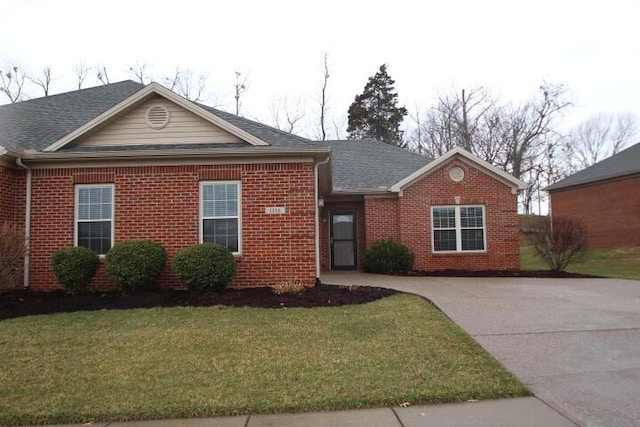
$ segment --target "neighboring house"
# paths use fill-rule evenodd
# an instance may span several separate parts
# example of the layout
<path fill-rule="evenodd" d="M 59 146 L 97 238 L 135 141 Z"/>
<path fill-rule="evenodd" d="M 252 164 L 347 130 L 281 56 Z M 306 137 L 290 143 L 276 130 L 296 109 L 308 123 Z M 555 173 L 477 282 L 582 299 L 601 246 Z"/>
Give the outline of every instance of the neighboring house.
<path fill-rule="evenodd" d="M 519 252 L 516 196 L 523 183 L 459 148 L 434 160 L 375 141 L 347 141 L 313 142 L 228 113 L 191 102 L 157 84 L 143 85 L 128 81 L 0 106 L 0 207 L 0 219 L 26 226 L 30 244 L 23 285 L 45 290 L 58 288 L 49 263 L 54 250 L 74 245 L 88 246 L 103 254 L 116 242 L 134 239 L 150 239 L 164 245 L 170 257 L 180 248 L 202 242 L 215 242 L 228 246 L 235 254 L 239 268 L 235 286 L 266 285 L 293 280 L 312 286 L 322 269 L 359 268 L 364 251 L 374 240 L 390 237 L 407 245 L 416 255 L 415 268 L 427 270 L 458 269 L 481 270 L 519 269 Z M 168 265 L 159 282 L 163 287 L 177 284 Z M 108 288 L 103 268 L 99 269 L 94 288 Z"/>
<path fill-rule="evenodd" d="M 550 196 L 550 212 L 553 217 L 567 217 L 577 219 L 583 222 L 588 232 L 589 247 L 596 248 L 626 247 L 640 245 L 640 143 L 639 143 L 558 182 L 546 188 Z"/>

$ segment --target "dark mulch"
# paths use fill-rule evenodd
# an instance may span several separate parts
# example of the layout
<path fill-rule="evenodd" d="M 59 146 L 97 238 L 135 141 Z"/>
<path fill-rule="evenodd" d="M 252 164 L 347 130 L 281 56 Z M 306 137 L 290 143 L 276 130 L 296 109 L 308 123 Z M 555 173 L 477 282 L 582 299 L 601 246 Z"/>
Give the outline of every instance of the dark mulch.
<path fill-rule="evenodd" d="M 333 286 L 320 284 L 297 295 L 277 295 L 269 288 L 259 288 L 229 289 L 220 294 L 202 294 L 176 290 L 157 290 L 125 295 L 114 292 L 103 292 L 72 296 L 60 291 L 48 292 L 39 292 L 22 290 L 0 295 L 0 319 L 4 319 L 30 315 L 93 310 L 188 306 L 198 307 L 219 305 L 237 307 L 254 307 L 271 308 L 336 306 L 367 303 L 398 293 L 394 290 L 363 286 Z"/>
<path fill-rule="evenodd" d="M 418 270 L 408 272 L 402 275 L 413 276 L 427 276 L 450 277 L 520 277 L 543 278 L 599 278 L 599 276 L 588 275 L 563 271 L 539 270 L 486 270 L 480 271 L 458 270 L 450 270 L 424 271 Z"/>

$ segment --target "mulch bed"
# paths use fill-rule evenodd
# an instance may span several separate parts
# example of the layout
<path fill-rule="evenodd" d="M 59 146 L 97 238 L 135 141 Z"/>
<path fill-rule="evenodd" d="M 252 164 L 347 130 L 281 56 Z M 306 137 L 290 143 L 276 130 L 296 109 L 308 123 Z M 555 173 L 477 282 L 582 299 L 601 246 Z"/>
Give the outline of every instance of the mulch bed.
<path fill-rule="evenodd" d="M 30 315 L 80 311 L 161 307 L 202 307 L 219 305 L 237 307 L 283 308 L 300 307 L 324 307 L 368 303 L 398 293 L 396 290 L 363 286 L 333 286 L 321 284 L 309 289 L 298 295 L 287 294 L 278 296 L 269 288 L 251 288 L 229 289 L 219 294 L 203 294 L 177 290 L 157 290 L 125 295 L 115 292 L 102 292 L 71 296 L 62 291 L 40 292 L 20 290 L 0 295 L 0 319 L 4 319 Z"/>

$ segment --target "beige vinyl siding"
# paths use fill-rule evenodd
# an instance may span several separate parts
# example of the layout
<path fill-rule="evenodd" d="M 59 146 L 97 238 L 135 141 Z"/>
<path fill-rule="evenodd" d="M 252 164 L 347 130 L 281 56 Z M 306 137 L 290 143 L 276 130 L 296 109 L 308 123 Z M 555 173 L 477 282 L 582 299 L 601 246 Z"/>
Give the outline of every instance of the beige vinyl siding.
<path fill-rule="evenodd" d="M 121 117 L 103 127 L 99 130 L 80 141 L 77 145 L 84 146 L 106 146 L 156 144 L 203 143 L 226 143 L 243 142 L 239 138 L 199 117 L 175 104 L 161 97 L 156 97 L 136 107 Z M 162 105 L 170 112 L 170 118 L 168 124 L 160 129 L 153 129 L 147 121 L 147 112 L 153 105 Z"/>

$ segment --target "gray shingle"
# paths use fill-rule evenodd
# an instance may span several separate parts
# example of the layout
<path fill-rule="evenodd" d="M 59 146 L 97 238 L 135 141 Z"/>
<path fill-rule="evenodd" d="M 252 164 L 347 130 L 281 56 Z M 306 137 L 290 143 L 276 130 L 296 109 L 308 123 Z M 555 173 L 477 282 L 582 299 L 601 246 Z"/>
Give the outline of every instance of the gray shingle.
<path fill-rule="evenodd" d="M 375 189 L 386 189 L 432 161 L 430 158 L 396 147 L 380 142 L 369 140 L 335 140 L 324 142 L 332 149 L 332 176 L 334 189 L 352 190 Z"/>
<path fill-rule="evenodd" d="M 0 138 L 4 147 L 16 150 L 31 149 L 40 151 L 140 90 L 145 86 L 129 80 L 113 84 L 64 93 L 17 103 L 0 106 Z"/>
<path fill-rule="evenodd" d="M 546 188 L 546 190 L 555 190 L 578 185 L 614 178 L 633 174 L 640 173 L 640 142 L 614 155 L 591 166 L 564 179 L 557 182 Z"/>
<path fill-rule="evenodd" d="M 0 145 L 16 150 L 30 149 L 41 151 L 48 146 L 134 94 L 146 86 L 129 80 L 122 82 L 60 94 L 12 104 L 0 106 Z M 212 108 L 202 104 L 196 104 L 204 109 L 275 147 L 292 148 L 317 147 L 318 143 L 233 114 Z M 155 149 L 152 144 L 148 149 Z"/>

